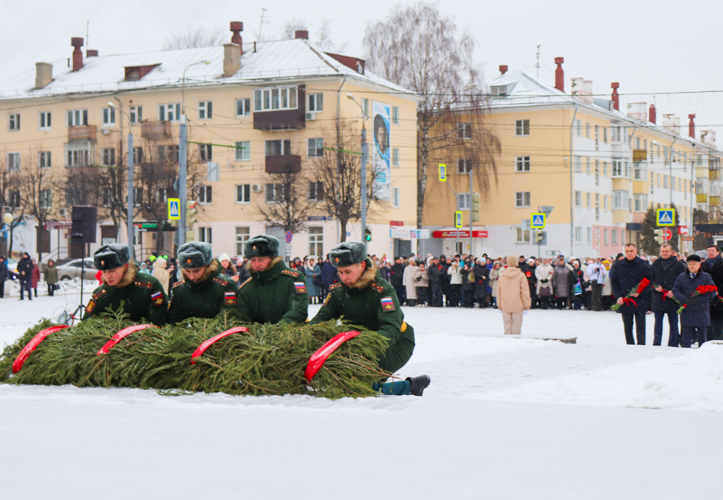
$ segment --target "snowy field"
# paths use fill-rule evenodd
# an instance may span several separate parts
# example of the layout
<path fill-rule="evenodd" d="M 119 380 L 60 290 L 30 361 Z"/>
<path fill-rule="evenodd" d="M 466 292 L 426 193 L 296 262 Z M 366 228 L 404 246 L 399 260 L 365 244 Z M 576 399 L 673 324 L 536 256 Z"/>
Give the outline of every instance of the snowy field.
<path fill-rule="evenodd" d="M 309 497 L 327 499 L 613 499 L 721 498 L 718 461 L 723 443 L 723 345 L 706 344 L 701 350 L 625 345 L 620 316 L 610 312 L 562 311 L 532 311 L 524 317 L 522 338 L 503 338 L 501 315 L 495 310 L 405 308 L 406 320 L 416 328 L 416 353 L 399 376 L 431 374 L 432 384 L 423 397 L 390 397 L 333 401 L 303 397 L 234 397 L 225 395 L 161 396 L 150 390 L 0 386 L 0 498 L 56 499 L 271 498 Z M 0 299 L 0 346 L 13 341 L 42 316 L 52 317 L 79 300 L 70 289 L 67 294 L 20 302 L 16 298 Z M 577 345 L 545 340 L 541 337 L 577 337 Z M 648 315 L 648 344 L 652 343 L 653 317 Z"/>

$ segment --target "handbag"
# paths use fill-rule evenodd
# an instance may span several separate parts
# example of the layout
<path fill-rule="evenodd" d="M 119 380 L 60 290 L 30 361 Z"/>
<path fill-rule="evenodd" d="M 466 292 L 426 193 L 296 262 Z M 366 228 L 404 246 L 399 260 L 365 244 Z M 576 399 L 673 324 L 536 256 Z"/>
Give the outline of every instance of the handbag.
<path fill-rule="evenodd" d="M 314 285 L 321 286 L 322 282 L 321 277 L 318 275 L 312 277 L 312 282 Z"/>
<path fill-rule="evenodd" d="M 551 288 L 548 286 L 544 286 L 546 287 L 540 287 L 540 290 L 538 294 L 541 297 L 550 297 L 551 295 Z"/>
<path fill-rule="evenodd" d="M 56 290 L 60 290 L 60 285 L 58 283 L 54 283 L 56 284 L 53 284 L 53 290 L 58 291 Z"/>

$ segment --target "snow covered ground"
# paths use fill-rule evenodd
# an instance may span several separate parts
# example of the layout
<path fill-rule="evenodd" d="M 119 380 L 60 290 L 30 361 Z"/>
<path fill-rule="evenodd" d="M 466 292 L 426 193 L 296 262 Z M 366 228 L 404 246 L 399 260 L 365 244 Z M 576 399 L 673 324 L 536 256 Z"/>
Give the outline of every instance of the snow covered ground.
<path fill-rule="evenodd" d="M 723 345 L 706 344 L 702 349 L 685 350 L 662 347 L 625 345 L 619 315 L 578 311 L 532 311 L 524 317 L 522 338 L 503 338 L 501 315 L 495 310 L 404 308 L 408 322 L 416 328 L 417 344 L 415 355 L 399 376 L 430 373 L 433 383 L 422 398 L 394 397 L 333 401 L 296 396 L 251 398 L 212 394 L 165 398 L 150 390 L 0 386 L 0 486 L 3 498 L 288 498 L 295 495 L 322 498 L 569 499 L 720 498 L 718 459 L 723 443 Z M 51 317 L 78 301 L 77 293 L 20 302 L 16 298 L 0 300 L 0 345 L 11 342 L 42 316 Z M 577 337 L 577 345 L 542 340 L 537 337 Z M 653 317 L 648 315 L 648 344 L 652 343 Z"/>

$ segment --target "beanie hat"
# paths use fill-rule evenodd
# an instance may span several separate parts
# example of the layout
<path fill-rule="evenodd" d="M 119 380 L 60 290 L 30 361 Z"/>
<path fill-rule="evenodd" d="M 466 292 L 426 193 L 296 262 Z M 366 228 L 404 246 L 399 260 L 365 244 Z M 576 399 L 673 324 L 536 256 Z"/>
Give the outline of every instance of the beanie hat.
<path fill-rule="evenodd" d="M 104 245 L 94 253 L 94 262 L 96 269 L 101 270 L 101 271 L 114 269 L 122 266 L 129 262 L 130 258 L 129 248 L 127 246 L 114 243 L 112 244 Z"/>
<path fill-rule="evenodd" d="M 245 256 L 248 260 L 254 257 L 278 257 L 279 240 L 273 236 L 267 235 L 258 235 L 248 241 L 245 246 Z"/>
<path fill-rule="evenodd" d="M 222 253 L 218 258 L 219 262 L 220 261 L 226 260 L 231 261 L 230 257 L 226 253 Z"/>
<path fill-rule="evenodd" d="M 331 263 L 336 267 L 344 267 L 363 262 L 366 258 L 366 248 L 363 242 L 344 242 L 332 248 L 331 253 Z"/>
<path fill-rule="evenodd" d="M 514 255 L 509 255 L 506 260 L 507 266 L 510 267 L 518 267 L 519 263 L 518 257 Z"/>
<path fill-rule="evenodd" d="M 181 268 L 188 269 L 194 269 L 207 266 L 212 262 L 212 249 L 210 244 L 203 242 L 189 242 L 180 247 L 178 251 L 178 257 Z"/>

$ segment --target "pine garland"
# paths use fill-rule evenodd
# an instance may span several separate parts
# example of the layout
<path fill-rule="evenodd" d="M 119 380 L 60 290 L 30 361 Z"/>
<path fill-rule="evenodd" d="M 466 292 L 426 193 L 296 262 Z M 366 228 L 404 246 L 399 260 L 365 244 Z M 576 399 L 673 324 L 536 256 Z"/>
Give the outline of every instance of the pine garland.
<path fill-rule="evenodd" d="M 54 324 L 46 320 L 28 330 L 16 343 L 6 347 L 0 359 L 0 381 L 15 384 L 61 385 L 70 384 L 80 387 L 132 387 L 145 389 L 154 388 L 162 394 L 175 395 L 191 392 L 220 392 L 236 395 L 312 394 L 329 398 L 374 396 L 372 384 L 390 376 L 377 368 L 376 361 L 387 349 L 387 340 L 379 334 L 333 321 L 316 325 L 276 325 L 246 324 L 232 311 L 211 319 L 192 319 L 180 325 L 168 325 L 162 328 L 149 328 L 132 334 L 122 340 L 106 354 L 96 355 L 99 349 L 118 331 L 134 324 L 124 315 L 112 313 L 88 319 L 75 326 L 49 335 L 28 358 L 20 371 L 13 375 L 11 367 L 20 350 L 41 330 Z M 361 331 L 360 335 L 344 343 L 333 353 L 310 383 L 302 377 L 310 356 L 334 335 L 351 329 Z M 246 326 L 250 332 L 231 335 L 213 344 L 192 366 L 191 355 L 202 342 L 234 326 Z"/>

